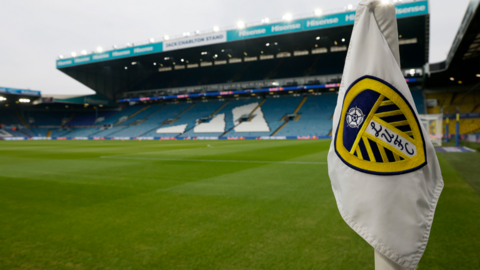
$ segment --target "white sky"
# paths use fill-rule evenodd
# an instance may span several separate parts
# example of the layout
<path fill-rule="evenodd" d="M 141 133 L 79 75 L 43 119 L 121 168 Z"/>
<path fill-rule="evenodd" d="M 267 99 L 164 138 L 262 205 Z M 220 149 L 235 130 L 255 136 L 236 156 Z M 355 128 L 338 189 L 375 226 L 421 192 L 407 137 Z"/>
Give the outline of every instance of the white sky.
<path fill-rule="evenodd" d="M 18 0 L 16 1 L 1 1 L 0 8 L 2 14 L 0 52 L 0 86 L 43 91 L 42 94 L 59 94 L 68 95 L 93 93 L 93 91 L 56 69 L 55 62 L 59 54 L 68 55 L 73 51 L 79 52 L 84 49 L 91 51 L 100 46 L 109 49 L 113 44 L 122 45 L 128 42 L 143 42 L 153 37 L 158 39 L 166 34 L 175 35 L 188 31 L 211 29 L 215 24 L 221 27 L 232 26 L 239 20 L 254 22 L 266 17 L 276 19 L 289 12 L 296 16 L 310 13 L 317 8 L 328 10 L 340 8 L 350 4 L 357 5 L 358 0 L 315 1 L 299 0 L 266 0 L 260 1 L 242 0 L 173 0 L 169 1 L 125 0 L 84 0 L 80 1 L 66 0 Z M 430 0 L 430 63 L 438 62 L 445 59 L 466 10 L 469 0 Z"/>

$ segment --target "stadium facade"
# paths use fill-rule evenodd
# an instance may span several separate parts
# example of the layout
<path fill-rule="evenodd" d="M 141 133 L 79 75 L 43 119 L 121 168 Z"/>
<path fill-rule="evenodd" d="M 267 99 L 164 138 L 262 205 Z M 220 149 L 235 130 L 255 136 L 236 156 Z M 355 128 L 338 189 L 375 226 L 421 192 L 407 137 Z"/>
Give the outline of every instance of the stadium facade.
<path fill-rule="evenodd" d="M 331 132 L 331 121 L 354 20 L 354 10 L 278 22 L 250 24 L 234 29 L 217 29 L 207 32 L 197 32 L 178 37 L 166 37 L 161 41 L 134 45 L 57 60 L 56 65 L 58 70 L 96 91 L 95 96 L 72 99 L 38 99 L 34 104 L 14 104 L 5 110 L 16 117 L 0 120 L 6 127 L 5 132 L 11 136 L 46 137 L 64 137 L 129 138 L 133 137 L 192 138 L 288 137 L 295 138 L 328 137 Z M 436 112 L 429 94 L 439 95 L 437 90 L 447 85 L 441 81 L 446 74 L 460 73 L 467 62 L 475 75 L 475 54 L 459 56 L 459 50 L 469 50 L 469 44 L 477 40 L 471 32 L 476 32 L 478 2 L 472 1 L 446 63 L 429 65 L 429 10 L 428 1 L 401 2 L 396 5 L 400 46 L 401 67 L 412 92 L 419 113 Z M 461 85 L 465 89 L 476 81 L 472 78 Z M 448 93 L 458 91 L 458 83 L 447 89 Z M 470 108 L 469 114 L 480 108 Z M 17 130 L 7 129 L 15 125 Z"/>

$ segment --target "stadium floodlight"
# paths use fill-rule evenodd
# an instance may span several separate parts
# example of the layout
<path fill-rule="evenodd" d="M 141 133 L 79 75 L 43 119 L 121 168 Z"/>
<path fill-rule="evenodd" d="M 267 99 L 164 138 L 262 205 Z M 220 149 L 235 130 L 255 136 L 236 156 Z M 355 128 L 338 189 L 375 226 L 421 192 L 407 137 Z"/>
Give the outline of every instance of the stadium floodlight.
<path fill-rule="evenodd" d="M 265 18 L 261 20 L 262 23 L 266 24 L 270 22 L 269 18 Z"/>
<path fill-rule="evenodd" d="M 217 26 L 214 26 L 213 29 L 214 32 L 217 32 L 221 29 Z"/>
<path fill-rule="evenodd" d="M 242 29 L 246 27 L 246 26 L 245 22 L 241 21 L 238 21 L 236 25 L 237 25 L 237 28 Z"/>
<path fill-rule="evenodd" d="M 348 4 L 347 6 L 347 10 L 352 10 L 353 9 L 353 5 L 352 4 Z"/>
<path fill-rule="evenodd" d="M 62 55 L 57 56 L 60 58 L 58 59 L 63 59 L 65 57 Z"/>
<path fill-rule="evenodd" d="M 282 19 L 286 21 L 291 21 L 293 17 L 292 14 L 288 13 L 286 13 L 286 14 L 282 16 Z"/>
<path fill-rule="evenodd" d="M 0 97 L 0 101 L 6 101 L 7 99 L 5 97 L 1 96 Z"/>
<path fill-rule="evenodd" d="M 83 55 L 87 55 L 87 51 L 86 50 L 82 50 L 81 53 Z"/>
<path fill-rule="evenodd" d="M 127 70 L 129 68 L 125 66 L 125 70 Z"/>
<path fill-rule="evenodd" d="M 169 60 L 170 58 L 169 57 L 165 57 L 164 60 Z"/>
<path fill-rule="evenodd" d="M 320 40 L 321 38 L 322 37 L 318 36 L 317 35 L 316 40 Z"/>
<path fill-rule="evenodd" d="M 270 46 L 270 43 L 267 43 L 264 45 L 269 46 Z"/>
<path fill-rule="evenodd" d="M 155 63 L 154 61 L 153 65 L 157 65 L 156 61 Z"/>
<path fill-rule="evenodd" d="M 154 43 L 155 41 L 155 39 L 153 38 L 151 38 L 149 39 L 150 43 Z"/>
<path fill-rule="evenodd" d="M 454 77 L 450 77 L 450 80 L 453 81 L 455 80 Z"/>
<path fill-rule="evenodd" d="M 342 38 L 342 42 L 345 42 L 345 38 Z"/>
<path fill-rule="evenodd" d="M 72 52 L 71 55 L 72 57 L 76 57 L 77 56 L 76 52 Z"/>
<path fill-rule="evenodd" d="M 322 10 L 320 9 L 315 9 L 314 12 L 315 16 L 321 16 L 322 14 Z"/>
<path fill-rule="evenodd" d="M 103 48 L 99 46 L 100 47 L 96 47 L 98 48 L 96 49 L 98 53 L 102 53 L 103 52 Z"/>
<path fill-rule="evenodd" d="M 29 103 L 30 101 L 30 99 L 25 98 L 21 98 L 20 97 L 19 102 L 24 103 Z"/>
<path fill-rule="evenodd" d="M 184 59 L 182 57 L 181 62 L 184 62 Z"/>
<path fill-rule="evenodd" d="M 171 38 L 167 35 L 165 35 L 164 38 L 164 40 L 169 40 Z"/>
<path fill-rule="evenodd" d="M 137 64 L 137 62 L 133 62 L 130 64 L 135 65 Z"/>

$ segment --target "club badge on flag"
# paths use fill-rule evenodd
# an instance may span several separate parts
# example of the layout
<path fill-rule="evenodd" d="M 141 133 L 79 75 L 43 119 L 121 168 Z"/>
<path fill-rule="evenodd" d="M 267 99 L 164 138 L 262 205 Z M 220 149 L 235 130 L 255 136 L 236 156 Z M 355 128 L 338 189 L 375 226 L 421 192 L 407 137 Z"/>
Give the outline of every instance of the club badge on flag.
<path fill-rule="evenodd" d="M 347 89 L 343 103 L 343 107 L 335 138 L 335 149 L 340 159 L 347 165 L 359 171 L 375 174 L 399 174 L 409 172 L 420 168 L 426 164 L 425 144 L 419 121 L 411 106 L 401 93 L 388 83 L 372 76 L 364 76 L 355 82 Z"/>
<path fill-rule="evenodd" d="M 329 175 L 339 211 L 346 223 L 370 244 L 378 252 L 395 263 L 408 269 L 414 269 L 421 259 L 427 244 L 437 203 L 443 187 L 443 181 L 438 161 L 432 144 L 419 119 L 413 98 L 400 68 L 400 61 L 397 26 L 394 6 L 378 0 L 362 0 L 356 11 L 354 26 L 346 59 L 345 66 L 333 120 L 333 137 L 328 156 Z"/>

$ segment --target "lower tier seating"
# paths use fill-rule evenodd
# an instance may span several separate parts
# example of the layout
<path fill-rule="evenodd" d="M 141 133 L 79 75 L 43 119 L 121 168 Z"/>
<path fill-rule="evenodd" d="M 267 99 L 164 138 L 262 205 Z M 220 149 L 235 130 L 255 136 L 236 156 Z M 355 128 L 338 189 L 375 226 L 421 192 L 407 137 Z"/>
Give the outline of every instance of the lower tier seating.
<path fill-rule="evenodd" d="M 216 137 L 303 136 L 330 136 L 332 131 L 332 118 L 338 97 L 338 93 L 329 93 L 285 96 L 268 95 L 264 97 L 234 98 L 213 100 L 183 101 L 167 103 L 153 103 L 141 104 L 127 107 L 122 110 L 116 110 L 92 112 L 73 112 L 31 111 L 23 113 L 23 117 L 32 121 L 32 127 L 12 131 L 14 136 L 89 137 Z M 424 110 L 424 102 L 422 93 L 420 89 L 412 89 L 412 95 L 415 101 L 415 105 L 420 112 Z M 0 119 L 7 123 L 20 125 L 21 117 L 4 114 Z M 470 122 L 464 124 L 469 124 L 470 130 L 477 132 L 477 121 Z M 444 103 L 450 102 L 455 98 L 440 96 L 436 97 Z M 77 123 L 88 127 L 71 125 Z M 43 122 L 47 125 L 33 125 Z"/>

